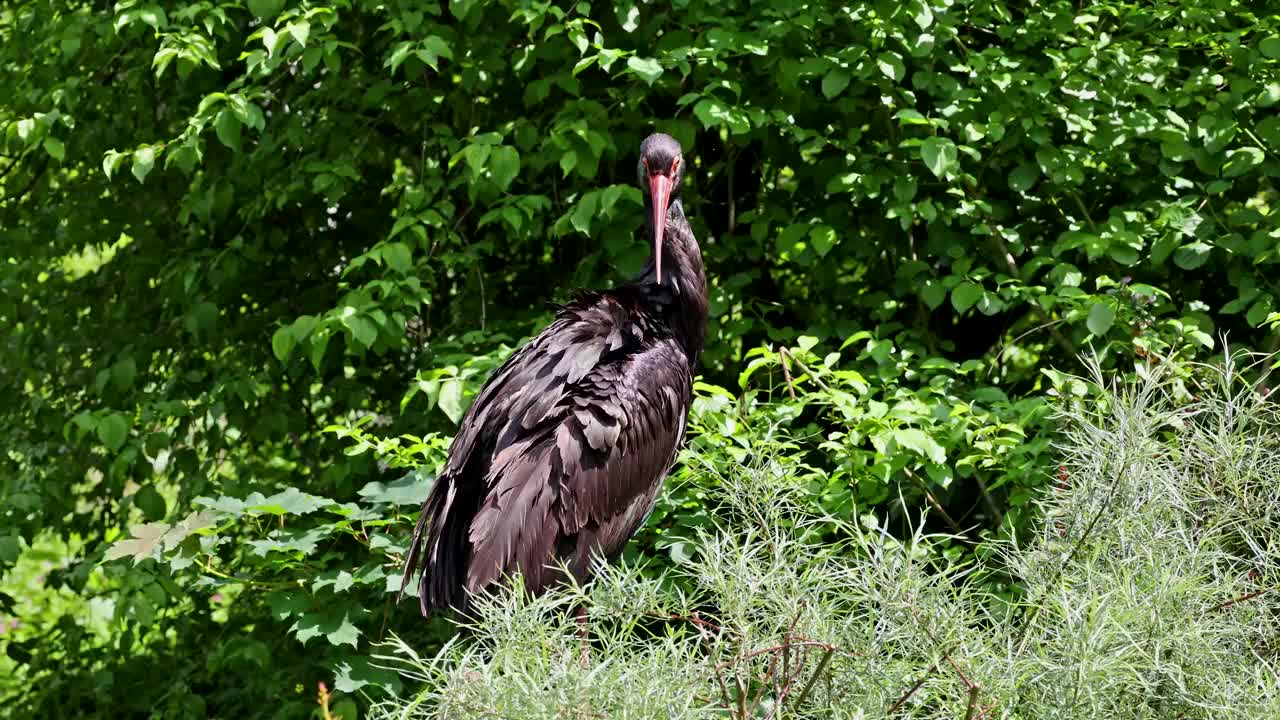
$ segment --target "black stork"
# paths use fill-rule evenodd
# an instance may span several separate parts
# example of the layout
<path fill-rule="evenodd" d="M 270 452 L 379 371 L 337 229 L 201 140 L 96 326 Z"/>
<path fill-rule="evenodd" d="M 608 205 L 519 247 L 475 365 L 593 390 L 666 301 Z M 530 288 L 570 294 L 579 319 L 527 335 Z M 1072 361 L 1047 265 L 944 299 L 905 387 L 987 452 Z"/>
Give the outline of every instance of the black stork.
<path fill-rule="evenodd" d="M 704 343 L 708 310 L 706 282 L 700 249 L 685 216 L 679 194 L 685 168 L 680 144 L 669 135 L 658 133 L 642 141 L 637 171 L 645 202 L 647 236 L 652 238 L 654 254 L 636 278 L 611 290 L 583 292 L 558 310 L 554 320 L 496 370 L 465 414 L 446 461 L 424 503 L 410 545 L 401 590 L 420 564 L 419 603 L 424 616 L 436 609 L 466 610 L 471 594 L 483 592 L 519 572 L 529 593 L 536 595 L 563 578 L 562 565 L 581 583 L 589 578 L 595 558 L 613 559 L 646 519 L 683 441 L 692 393 L 692 380 Z"/>

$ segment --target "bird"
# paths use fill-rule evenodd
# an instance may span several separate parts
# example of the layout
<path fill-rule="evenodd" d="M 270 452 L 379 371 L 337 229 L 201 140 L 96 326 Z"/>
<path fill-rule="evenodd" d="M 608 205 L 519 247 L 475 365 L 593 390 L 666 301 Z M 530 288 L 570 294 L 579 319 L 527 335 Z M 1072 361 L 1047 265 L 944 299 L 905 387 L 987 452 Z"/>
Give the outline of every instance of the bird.
<path fill-rule="evenodd" d="M 686 168 L 680 143 L 670 135 L 655 133 L 642 140 L 636 171 L 645 206 L 645 234 L 653 253 L 636 277 L 609 290 L 583 291 L 557 309 L 553 321 L 495 370 L 465 413 L 444 462 L 424 502 L 410 542 L 401 585 L 402 594 L 420 564 L 419 607 L 425 617 L 440 609 L 466 613 L 474 596 L 494 589 L 518 574 L 530 595 L 538 595 L 561 581 L 588 582 L 598 561 L 614 560 L 637 529 L 646 521 L 685 439 L 694 376 L 704 347 L 708 314 L 707 283 L 701 250 L 684 212 L 680 194 Z"/>

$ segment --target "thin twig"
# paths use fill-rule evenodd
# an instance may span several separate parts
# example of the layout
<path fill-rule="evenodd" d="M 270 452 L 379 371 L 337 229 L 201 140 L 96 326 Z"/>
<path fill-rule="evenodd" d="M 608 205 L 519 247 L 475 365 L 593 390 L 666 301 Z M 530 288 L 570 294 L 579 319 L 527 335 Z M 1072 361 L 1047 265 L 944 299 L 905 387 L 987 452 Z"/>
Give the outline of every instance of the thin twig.
<path fill-rule="evenodd" d="M 936 671 L 936 663 L 929 667 L 916 683 L 888 708 L 887 714 L 892 714 L 898 710 L 913 695 L 917 692 L 931 674 Z"/>
<path fill-rule="evenodd" d="M 1228 608 L 1240 603 L 1248 601 L 1272 591 L 1277 588 L 1265 588 L 1224 602 L 1210 608 L 1209 612 L 1214 612 Z"/>
<path fill-rule="evenodd" d="M 964 720 L 973 720 L 974 713 L 977 708 L 977 700 L 982 686 L 975 684 L 969 687 L 969 700 Z"/>
<path fill-rule="evenodd" d="M 815 373 L 802 361 L 797 358 L 784 347 L 780 347 L 780 352 L 784 357 L 789 359 L 808 374 L 820 388 L 827 392 L 832 392 L 831 388 Z"/>
<path fill-rule="evenodd" d="M 940 513 L 944 520 L 952 529 L 959 538 L 970 544 L 976 544 L 976 542 L 969 538 L 966 532 L 950 515 L 934 496 L 928 487 L 921 478 L 908 467 L 904 467 L 903 471 L 920 486 L 930 504 Z"/>
<path fill-rule="evenodd" d="M 780 354 L 783 373 L 791 400 L 795 401 L 797 398 L 794 388 L 792 377 L 790 372 L 787 353 L 784 351 Z"/>
<path fill-rule="evenodd" d="M 1043 327 L 1049 331 L 1052 338 L 1070 357 L 1074 358 L 1077 354 L 1075 347 L 1056 327 L 1059 321 L 1054 321 L 1050 319 L 1045 311 L 1038 303 L 1030 302 L 1031 309 L 1041 321 Z M 1012 276 L 1022 281 L 1022 273 L 1016 261 L 1012 255 L 1007 245 L 998 233 L 994 233 L 990 236 L 996 244 L 999 251 L 1003 256 L 1006 264 Z"/>
<path fill-rule="evenodd" d="M 758 656 L 796 648 L 813 647 L 818 647 L 833 653 L 837 648 L 833 644 L 817 641 L 803 640 L 779 644 L 747 652 L 732 659 L 722 662 L 716 669 L 723 669 L 740 664 L 745 661 Z"/>
<path fill-rule="evenodd" d="M 798 707 L 802 705 L 816 682 L 819 676 L 821 676 L 834 655 L 835 647 L 828 647 L 825 651 L 821 660 L 795 702 L 795 706 Z"/>

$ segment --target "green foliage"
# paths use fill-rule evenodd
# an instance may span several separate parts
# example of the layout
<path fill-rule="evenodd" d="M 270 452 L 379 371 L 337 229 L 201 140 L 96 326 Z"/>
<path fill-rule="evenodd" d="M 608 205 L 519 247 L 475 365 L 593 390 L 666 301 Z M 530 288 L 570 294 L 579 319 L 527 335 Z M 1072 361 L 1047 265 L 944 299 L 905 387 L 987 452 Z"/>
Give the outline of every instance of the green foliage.
<path fill-rule="evenodd" d="M 1280 21 L 1247 3 L 1046 3 L 887 1 L 848 4 L 712 2 L 641 3 L 201 1 L 12 2 L 0 12 L 0 376 L 0 553 L 0 614 L 22 625 L 0 639 L 0 702 L 18 715 L 304 716 L 317 680 L 349 694 L 391 681 L 367 664 L 369 644 L 393 627 L 422 647 L 450 632 L 391 602 L 409 524 L 458 420 L 486 376 L 573 288 L 618 282 L 644 262 L 640 191 L 633 185 L 637 142 L 655 128 L 681 139 L 689 161 L 685 200 L 710 268 L 712 321 L 694 418 L 693 448 L 627 559 L 653 579 L 698 559 L 700 535 L 722 521 L 713 502 L 717 478 L 772 441 L 796 457 L 815 542 L 862 523 L 908 538 L 919 507 L 927 506 L 943 557 L 962 558 L 985 539 L 1029 534 L 1051 462 L 1047 396 L 1087 392 L 1068 372 L 1091 345 L 1109 372 L 1126 372 L 1138 357 L 1183 368 L 1225 334 L 1243 346 L 1275 350 L 1277 317 Z"/>
<path fill-rule="evenodd" d="M 570 588 L 537 599 L 495 596 L 482 606 L 467 638 L 426 657 L 397 639 L 383 647 L 378 660 L 417 680 L 418 692 L 375 707 L 376 717 L 864 718 L 873 717 L 940 718 L 1270 718 L 1280 711 L 1280 649 L 1274 644 L 1280 606 L 1274 578 L 1280 570 L 1276 442 L 1280 440 L 1280 419 L 1272 402 L 1228 366 L 1203 374 L 1202 399 L 1186 405 L 1166 374 L 1117 388 L 1096 375 L 1084 399 L 1066 398 L 1058 406 L 1065 423 L 1063 481 L 1040 504 L 1045 521 L 1030 542 L 998 541 L 971 564 L 948 564 L 936 552 L 944 538 L 917 531 L 899 540 L 873 524 L 845 526 L 844 544 L 816 543 L 807 531 L 832 519 L 809 514 L 803 467 L 786 448 L 758 442 L 753 460 L 720 476 L 714 503 L 732 520 L 703 533 L 696 541 L 707 562 L 674 568 L 690 592 L 675 595 L 630 567 L 608 568 L 590 589 Z M 1011 600 L 977 579 L 1012 571 L 1023 593 Z M 573 609 L 589 607 L 590 645 L 581 640 Z"/>

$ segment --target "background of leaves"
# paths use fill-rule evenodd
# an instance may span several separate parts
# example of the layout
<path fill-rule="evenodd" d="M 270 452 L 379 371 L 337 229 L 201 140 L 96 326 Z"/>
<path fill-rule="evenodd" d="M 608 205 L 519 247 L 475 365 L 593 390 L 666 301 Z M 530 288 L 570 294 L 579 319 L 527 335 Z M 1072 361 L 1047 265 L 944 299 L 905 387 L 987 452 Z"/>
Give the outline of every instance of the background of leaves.
<path fill-rule="evenodd" d="M 12 2 L 0 11 L 0 397 L 0 519 L 1 702 L 21 714 L 305 716 L 316 679 L 334 679 L 341 692 L 390 681 L 363 659 L 384 628 L 419 629 L 423 648 L 447 629 L 421 628 L 411 603 L 392 605 L 389 593 L 412 513 L 460 415 L 486 374 L 574 288 L 618 282 L 642 263 L 640 196 L 633 184 L 636 144 L 655 128 L 680 138 L 690 163 L 685 199 L 711 273 L 713 316 L 690 456 L 711 464 L 738 462 L 756 439 L 785 432 L 809 469 L 812 501 L 820 511 L 900 531 L 906 516 L 927 505 L 942 528 L 966 530 L 957 558 L 990 533 L 1025 531 L 1033 494 L 1051 479 L 1045 392 L 1084 393 L 1058 373 L 1090 346 L 1117 372 L 1149 357 L 1194 359 L 1220 341 L 1274 351 L 1280 222 L 1274 208 L 1280 146 L 1280 20 L 1251 3 L 974 2 L 763 3 L 255 2 Z M 706 522 L 702 476 L 687 463 L 631 551 L 652 569 L 695 560 L 685 539 Z M 152 560 L 101 563 L 113 551 Z"/>

